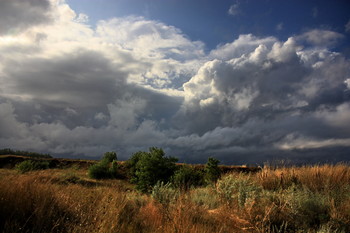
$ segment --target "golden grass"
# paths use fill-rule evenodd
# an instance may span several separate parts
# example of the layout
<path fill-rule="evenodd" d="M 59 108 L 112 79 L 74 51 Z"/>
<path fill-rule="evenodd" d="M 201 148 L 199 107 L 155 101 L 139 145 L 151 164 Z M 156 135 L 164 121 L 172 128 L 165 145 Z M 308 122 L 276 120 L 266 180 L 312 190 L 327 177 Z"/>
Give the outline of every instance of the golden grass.
<path fill-rule="evenodd" d="M 108 180 L 98 181 L 87 178 L 87 169 L 52 169 L 21 174 L 14 170 L 8 169 L 0 169 L 0 232 L 160 232 L 346 232 L 350 231 L 350 167 L 344 164 L 271 169 L 265 168 L 260 172 L 252 174 L 240 174 L 236 173 L 228 174 L 233 179 L 249 179 L 252 185 L 256 185 L 261 191 L 249 197 L 242 207 L 235 202 L 229 205 L 217 193 L 217 187 L 211 186 L 194 189 L 182 193 L 175 202 L 167 204 L 160 204 L 150 196 L 134 191 L 133 186 L 125 180 Z M 245 193 L 243 189 L 237 192 Z"/>
<path fill-rule="evenodd" d="M 350 170 L 349 166 L 344 164 L 330 165 L 327 164 L 325 165 L 305 166 L 301 167 L 285 167 L 274 169 L 265 168 L 260 172 L 255 175 L 257 175 L 256 179 L 265 189 L 269 189 L 271 190 L 288 187 L 293 184 L 301 184 L 309 189 L 313 191 L 330 191 L 335 189 L 342 188 L 350 184 Z"/>

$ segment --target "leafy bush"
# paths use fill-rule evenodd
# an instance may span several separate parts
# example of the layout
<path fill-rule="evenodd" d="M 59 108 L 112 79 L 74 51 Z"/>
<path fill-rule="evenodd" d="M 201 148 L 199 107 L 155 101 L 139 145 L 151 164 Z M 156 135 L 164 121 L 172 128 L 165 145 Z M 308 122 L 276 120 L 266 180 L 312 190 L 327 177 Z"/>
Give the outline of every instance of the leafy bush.
<path fill-rule="evenodd" d="M 40 161 L 26 160 L 16 165 L 16 169 L 23 173 L 35 170 L 39 170 L 48 169 L 49 167 L 49 162 L 45 161 Z"/>
<path fill-rule="evenodd" d="M 205 167 L 205 179 L 208 184 L 212 183 L 217 181 L 221 174 L 218 165 L 221 162 L 215 158 L 209 157 Z"/>
<path fill-rule="evenodd" d="M 166 205 L 175 202 L 179 194 L 178 190 L 174 189 L 171 183 L 166 183 L 158 181 L 153 187 L 152 191 L 151 196 L 160 203 Z"/>
<path fill-rule="evenodd" d="M 128 163 L 130 171 L 131 182 L 136 184 L 136 189 L 142 192 L 150 192 L 153 186 L 159 181 L 168 182 L 170 177 L 173 175 L 176 168 L 176 164 L 177 158 L 171 157 L 165 157 L 164 151 L 159 148 L 153 147 L 149 149 L 149 152 L 138 152 L 133 155 Z"/>
<path fill-rule="evenodd" d="M 101 179 L 116 178 L 118 170 L 117 155 L 115 152 L 106 152 L 99 163 L 93 165 L 89 167 L 88 173 L 89 177 L 93 178 L 94 179 Z"/>
<path fill-rule="evenodd" d="M 204 184 L 204 176 L 203 172 L 197 170 L 187 165 L 185 165 L 176 171 L 172 177 L 172 182 L 175 186 L 176 187 L 185 190 L 191 189 L 189 188 L 194 187 L 200 186 Z"/>
<path fill-rule="evenodd" d="M 245 203 L 249 200 L 256 198 L 262 189 L 248 178 L 250 177 L 243 177 L 241 174 L 237 177 L 233 175 L 227 175 L 220 179 L 216 184 L 217 192 L 223 201 L 230 205 L 237 203 L 239 207 L 244 207 Z"/>

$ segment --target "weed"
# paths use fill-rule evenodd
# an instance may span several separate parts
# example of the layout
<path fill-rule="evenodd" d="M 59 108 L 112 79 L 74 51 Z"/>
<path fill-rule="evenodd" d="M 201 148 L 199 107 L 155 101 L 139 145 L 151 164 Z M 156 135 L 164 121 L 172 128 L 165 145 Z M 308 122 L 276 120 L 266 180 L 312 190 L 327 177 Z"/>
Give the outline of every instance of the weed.
<path fill-rule="evenodd" d="M 207 209 L 215 209 L 219 207 L 220 205 L 220 201 L 219 197 L 216 192 L 212 188 L 208 187 L 203 187 L 205 188 L 197 188 L 190 191 L 190 200 L 195 204 L 198 206 L 202 206 Z"/>
<path fill-rule="evenodd" d="M 245 177 L 241 174 L 238 176 L 230 174 L 232 175 L 227 175 L 218 181 L 216 185 L 218 194 L 223 201 L 229 205 L 236 203 L 238 203 L 238 206 L 242 208 L 247 203 L 245 202 L 250 201 L 256 198 L 261 190 L 261 188 L 251 181 L 249 177 Z"/>

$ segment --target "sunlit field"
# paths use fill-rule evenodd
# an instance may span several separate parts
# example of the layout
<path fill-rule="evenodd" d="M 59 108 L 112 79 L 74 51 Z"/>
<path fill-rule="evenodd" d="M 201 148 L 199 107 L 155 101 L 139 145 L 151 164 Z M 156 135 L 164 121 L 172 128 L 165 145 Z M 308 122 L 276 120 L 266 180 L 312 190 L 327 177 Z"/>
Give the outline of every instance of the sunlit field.
<path fill-rule="evenodd" d="M 168 185 L 159 185 L 150 193 L 143 194 L 135 189 L 128 179 L 109 179 L 97 180 L 89 178 L 87 167 L 72 166 L 21 173 L 15 169 L 0 169 L 0 228 L 2 232 L 350 232 L 350 169 L 347 164 L 273 168 L 267 166 L 256 172 L 232 172 L 224 174 L 214 183 L 187 189 L 178 189 Z"/>

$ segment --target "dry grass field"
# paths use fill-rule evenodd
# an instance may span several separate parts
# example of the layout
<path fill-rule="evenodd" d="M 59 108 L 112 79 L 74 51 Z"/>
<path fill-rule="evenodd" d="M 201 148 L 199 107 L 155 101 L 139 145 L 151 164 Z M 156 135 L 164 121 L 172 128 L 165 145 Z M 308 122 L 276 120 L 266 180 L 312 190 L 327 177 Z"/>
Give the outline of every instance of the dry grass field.
<path fill-rule="evenodd" d="M 230 172 L 222 176 L 217 183 L 184 191 L 165 186 L 156 189 L 152 195 L 138 193 L 126 179 L 93 180 L 87 176 L 87 167 L 73 166 L 21 173 L 14 169 L 0 168 L 0 232 L 9 232 L 121 232 L 264 232 L 350 232 L 350 167 L 346 164 L 273 168 L 265 167 L 260 172 L 250 173 Z"/>

